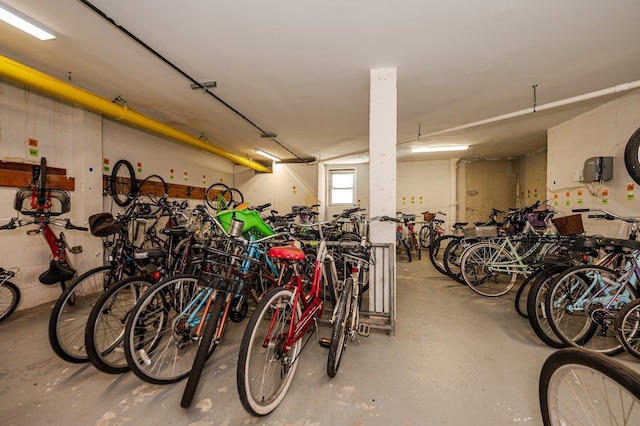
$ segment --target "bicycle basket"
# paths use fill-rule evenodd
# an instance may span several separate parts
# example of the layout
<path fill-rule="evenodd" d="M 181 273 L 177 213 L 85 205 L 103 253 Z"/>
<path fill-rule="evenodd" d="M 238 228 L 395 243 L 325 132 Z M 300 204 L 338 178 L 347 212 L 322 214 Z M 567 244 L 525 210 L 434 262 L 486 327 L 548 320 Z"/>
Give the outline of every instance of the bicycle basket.
<path fill-rule="evenodd" d="M 111 213 L 97 213 L 89 217 L 89 226 L 91 234 L 97 237 L 106 237 L 118 233 L 123 227 L 123 223 L 117 220 L 113 217 Z"/>
<path fill-rule="evenodd" d="M 253 280 L 257 271 L 257 267 L 260 262 L 258 259 L 250 257 L 243 253 L 235 254 L 227 251 L 212 247 L 205 248 L 205 259 L 199 274 L 199 280 L 204 285 L 208 287 L 227 292 L 236 292 L 235 286 L 244 282 L 249 282 Z"/>
<path fill-rule="evenodd" d="M 36 190 L 31 187 L 19 187 L 14 202 L 14 208 L 22 214 L 29 216 L 34 216 L 45 213 L 51 216 L 58 216 L 69 212 L 71 203 L 69 194 L 66 190 L 60 189 L 46 189 L 46 204 L 43 206 L 37 206 L 36 196 Z"/>
<path fill-rule="evenodd" d="M 560 235 L 571 235 L 580 234 L 584 233 L 584 229 L 582 220 L 582 216 L 579 214 L 574 214 L 576 215 L 571 215 L 552 219 L 552 221 L 558 231 Z"/>
<path fill-rule="evenodd" d="M 428 212 L 424 212 L 426 213 L 423 213 L 423 220 L 426 222 L 432 221 L 436 216 L 436 214 Z"/>

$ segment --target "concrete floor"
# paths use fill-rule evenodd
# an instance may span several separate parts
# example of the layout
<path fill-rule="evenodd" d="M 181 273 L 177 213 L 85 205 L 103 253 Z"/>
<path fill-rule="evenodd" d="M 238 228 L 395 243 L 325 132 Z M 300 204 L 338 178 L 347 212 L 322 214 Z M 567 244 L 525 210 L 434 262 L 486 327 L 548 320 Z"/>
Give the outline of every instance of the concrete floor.
<path fill-rule="evenodd" d="M 102 373 L 89 364 L 72 364 L 59 359 L 49 347 L 47 329 L 50 304 L 15 313 L 0 326 L 0 424 L 7 425 L 233 425 L 478 425 L 541 424 L 538 401 L 538 375 L 545 358 L 554 351 L 537 340 L 526 319 L 519 317 L 513 308 L 513 293 L 499 298 L 485 298 L 439 274 L 424 257 L 421 261 L 398 264 L 397 325 L 395 338 L 375 331 L 368 337 L 359 337 L 349 345 L 337 375 L 331 380 L 326 374 L 326 349 L 309 343 L 301 360 L 293 383 L 283 403 L 269 416 L 256 419 L 245 412 L 238 399 L 235 380 L 237 352 L 244 323 L 230 327 L 222 343 L 207 365 L 192 407 L 186 410 L 179 405 L 185 382 L 166 386 L 147 385 L 131 373 L 115 376 Z M 633 367 L 640 367 L 629 355 L 617 356 Z M 323 325 L 319 335 L 328 337 L 329 329 Z"/>

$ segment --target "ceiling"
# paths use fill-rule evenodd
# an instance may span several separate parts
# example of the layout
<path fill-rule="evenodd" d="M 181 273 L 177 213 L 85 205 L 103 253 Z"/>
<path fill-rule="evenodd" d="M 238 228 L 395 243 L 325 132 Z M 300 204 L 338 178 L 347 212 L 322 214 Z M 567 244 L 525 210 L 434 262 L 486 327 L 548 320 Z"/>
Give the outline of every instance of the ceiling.
<path fill-rule="evenodd" d="M 191 82 L 79 0 L 1 0 L 52 29 L 58 38 L 44 43 L 0 22 L 0 54 L 109 98 L 122 97 L 129 106 L 238 155 L 263 160 L 253 149 L 262 149 L 284 159 L 307 158 L 345 162 L 365 159 L 368 146 L 369 73 L 372 68 L 397 67 L 398 157 L 400 161 L 456 158 L 479 159 L 514 157 L 545 148 L 547 129 L 625 93 L 616 94 L 533 113 L 534 97 L 539 106 L 640 79 L 640 2 L 636 0 L 548 0 L 522 1 L 504 0 L 396 1 L 368 0 L 305 2 L 289 0 L 216 2 L 209 0 L 86 0 L 200 84 L 214 80 L 218 86 L 208 90 L 243 115 L 245 120 L 207 92 L 190 89 Z M 411 146 L 453 144 L 471 144 L 467 152 L 432 154 L 408 154 Z M 450 132 L 459 126 L 527 109 L 532 113 Z"/>

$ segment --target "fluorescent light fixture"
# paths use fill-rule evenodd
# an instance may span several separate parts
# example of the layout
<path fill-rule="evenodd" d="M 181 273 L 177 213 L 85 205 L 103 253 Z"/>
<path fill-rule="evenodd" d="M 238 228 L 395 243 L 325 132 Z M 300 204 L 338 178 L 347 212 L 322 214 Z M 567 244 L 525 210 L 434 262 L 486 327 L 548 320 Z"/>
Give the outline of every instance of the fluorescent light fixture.
<path fill-rule="evenodd" d="M 53 32 L 31 18 L 12 8 L 0 2 L 0 20 L 1 20 L 35 37 L 43 41 L 48 40 L 55 39 Z"/>
<path fill-rule="evenodd" d="M 270 159 L 277 162 L 281 159 L 271 154 L 265 152 L 261 150 L 255 150 L 256 153 L 260 155 Z"/>
<path fill-rule="evenodd" d="M 412 153 L 437 152 L 458 151 L 462 151 L 468 149 L 468 145 L 449 145 L 447 146 L 434 146 L 416 147 L 412 147 L 411 150 Z"/>

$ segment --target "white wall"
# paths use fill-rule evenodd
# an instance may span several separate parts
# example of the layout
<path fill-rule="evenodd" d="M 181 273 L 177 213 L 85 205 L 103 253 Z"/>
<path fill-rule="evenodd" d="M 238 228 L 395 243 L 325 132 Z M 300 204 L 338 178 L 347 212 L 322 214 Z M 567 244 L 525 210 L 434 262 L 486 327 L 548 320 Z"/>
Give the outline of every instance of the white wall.
<path fill-rule="evenodd" d="M 421 212 L 428 211 L 435 213 L 439 211 L 448 214 L 450 201 L 450 169 L 448 160 L 440 160 L 438 161 L 400 162 L 397 167 L 397 192 L 396 209 L 407 214 L 416 214 L 418 221 L 422 220 Z M 445 221 L 444 229 L 448 229 L 450 220 L 449 216 L 437 216 Z"/>
<path fill-rule="evenodd" d="M 640 125 L 640 91 L 636 91 L 604 105 L 553 128 L 548 131 L 547 177 L 548 198 L 552 198 L 555 206 L 567 214 L 571 214 L 571 208 L 603 208 L 623 216 L 640 216 L 640 185 L 633 182 L 626 170 L 624 163 L 624 151 L 629 138 Z M 614 156 L 613 179 L 596 188 L 597 192 L 592 195 L 587 185 L 573 179 L 574 172 L 582 170 L 586 159 L 598 156 Z M 611 236 L 617 236 L 619 231 L 619 222 L 589 220 L 584 214 L 583 219 L 587 233 L 596 233 Z M 603 196 L 603 191 L 608 191 L 608 196 Z M 628 191 L 628 184 L 633 187 Z"/>
<path fill-rule="evenodd" d="M 143 169 L 136 175 L 143 178 L 152 174 L 158 174 L 168 182 L 203 187 L 221 181 L 233 187 L 233 164 L 227 160 L 109 120 L 78 107 L 34 93 L 29 90 L 0 79 L 0 160 L 39 164 L 42 156 L 46 157 L 48 166 L 67 169 L 67 175 L 75 178 L 75 191 L 71 192 L 71 212 L 66 216 L 78 224 L 86 223 L 88 216 L 106 209 L 115 211 L 116 207 L 109 197 L 103 197 L 102 185 L 103 159 L 108 158 L 112 166 L 118 159 L 126 159 L 136 166 L 139 161 Z M 10 231 L 0 231 L 0 266 L 22 268 L 14 280 L 21 290 L 22 298 L 19 309 L 24 309 L 57 299 L 61 291 L 58 285 L 48 286 L 40 284 L 37 277 L 49 267 L 50 251 L 41 235 L 28 236 L 24 231 L 35 227 L 31 226 Z M 81 273 L 102 263 L 102 245 L 100 239 L 79 231 L 65 231 L 69 245 L 82 245 L 84 253 L 72 255 L 73 266 Z M 17 189 L 0 187 L 0 218 L 6 219 L 18 215 L 12 206 Z M 30 156 L 28 139 L 38 140 L 37 155 Z M 169 169 L 174 169 L 173 180 Z"/>

